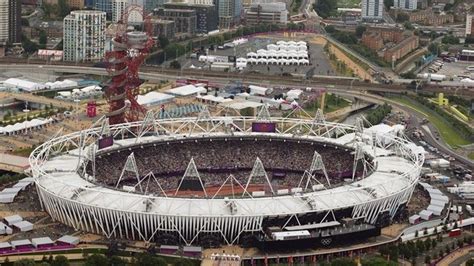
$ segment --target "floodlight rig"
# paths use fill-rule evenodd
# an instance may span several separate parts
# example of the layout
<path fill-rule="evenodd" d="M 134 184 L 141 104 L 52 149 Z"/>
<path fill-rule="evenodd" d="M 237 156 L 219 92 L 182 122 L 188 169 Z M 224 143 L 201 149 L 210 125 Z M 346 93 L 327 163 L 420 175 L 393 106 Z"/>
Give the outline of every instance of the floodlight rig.
<path fill-rule="evenodd" d="M 109 106 L 109 111 L 108 116 L 111 124 L 115 124 L 139 120 L 142 115 L 146 113 L 146 109 L 137 102 L 137 98 L 139 91 L 139 86 L 141 83 L 138 73 L 138 69 L 143 63 L 150 50 L 154 44 L 154 42 L 151 36 L 152 28 L 149 15 L 145 15 L 143 8 L 135 4 L 131 4 L 124 12 L 121 19 L 118 23 L 116 35 L 112 40 L 113 46 L 113 50 L 106 53 L 104 60 L 110 77 L 106 84 L 107 89 L 105 93 Z M 130 31 L 128 26 L 129 16 L 133 12 L 140 12 L 143 16 L 143 31 Z"/>

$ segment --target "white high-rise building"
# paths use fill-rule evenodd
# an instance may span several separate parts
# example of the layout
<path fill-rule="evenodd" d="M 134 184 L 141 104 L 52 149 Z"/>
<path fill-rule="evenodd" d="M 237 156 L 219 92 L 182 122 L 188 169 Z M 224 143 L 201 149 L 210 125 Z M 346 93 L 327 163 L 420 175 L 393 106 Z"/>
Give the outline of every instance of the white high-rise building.
<path fill-rule="evenodd" d="M 9 1 L 7 0 L 0 0 L 0 44 L 5 43 L 8 41 L 9 33 Z"/>
<path fill-rule="evenodd" d="M 394 0 L 394 7 L 396 8 L 408 10 L 416 10 L 417 8 L 417 6 L 418 0 Z"/>
<path fill-rule="evenodd" d="M 362 19 L 368 21 L 379 21 L 383 19 L 383 13 L 384 5 L 383 0 L 362 0 Z"/>
<path fill-rule="evenodd" d="M 128 0 L 112 0 L 112 22 L 115 23 L 116 23 L 121 20 L 123 12 L 125 11 L 128 5 Z"/>
<path fill-rule="evenodd" d="M 474 14 L 467 14 L 466 19 L 466 28 L 465 35 L 468 36 L 473 36 L 474 34 Z"/>
<path fill-rule="evenodd" d="M 66 61 L 97 61 L 103 59 L 105 52 L 105 45 L 106 37 L 105 33 L 106 27 L 106 13 L 101 11 L 87 10 L 79 10 L 77 11 L 72 11 L 69 15 L 64 18 L 63 25 L 63 59 Z"/>

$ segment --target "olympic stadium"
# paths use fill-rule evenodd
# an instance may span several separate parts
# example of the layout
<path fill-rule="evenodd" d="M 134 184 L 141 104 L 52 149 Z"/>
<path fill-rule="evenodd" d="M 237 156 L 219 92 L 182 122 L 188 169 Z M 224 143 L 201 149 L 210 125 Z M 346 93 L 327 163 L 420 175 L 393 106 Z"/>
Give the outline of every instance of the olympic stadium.
<path fill-rule="evenodd" d="M 321 111 L 313 119 L 271 117 L 265 107 L 255 117 L 229 116 L 211 116 L 206 108 L 196 117 L 157 119 L 158 115 L 150 111 L 142 121 L 111 125 L 106 118 L 100 119 L 92 128 L 66 135 L 57 135 L 37 148 L 30 156 L 31 169 L 42 206 L 53 219 L 76 229 L 115 238 L 179 245 L 199 245 L 205 247 L 224 245 L 256 246 L 263 249 L 277 249 L 290 244 L 295 247 L 327 247 L 380 235 L 381 228 L 387 225 L 405 209 L 418 181 L 424 157 L 418 147 L 403 136 L 403 129 L 397 126 L 378 125 L 365 128 L 362 119 L 358 119 L 355 126 L 325 121 Z"/>

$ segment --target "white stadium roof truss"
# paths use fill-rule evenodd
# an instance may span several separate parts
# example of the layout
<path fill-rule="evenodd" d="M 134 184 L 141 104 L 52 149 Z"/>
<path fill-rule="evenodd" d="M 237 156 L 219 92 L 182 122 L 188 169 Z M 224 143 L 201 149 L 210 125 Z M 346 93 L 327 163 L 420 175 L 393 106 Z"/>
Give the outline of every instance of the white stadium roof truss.
<path fill-rule="evenodd" d="M 184 118 L 155 120 L 147 133 L 143 122 L 134 122 L 116 125 L 108 125 L 107 119 L 102 119 L 100 126 L 66 135 L 58 134 L 33 151 L 30 157 L 30 164 L 42 205 L 53 219 L 69 225 L 78 230 L 103 234 L 108 237 L 118 237 L 152 241 L 156 234 L 166 231 L 177 233 L 183 242 L 189 245 L 194 243 L 201 232 L 218 232 L 228 244 L 236 243 L 243 232 L 261 232 L 263 218 L 271 216 L 297 216 L 312 212 L 331 213 L 332 210 L 353 207 L 352 218 L 363 218 L 365 222 L 374 223 L 381 212 L 388 211 L 392 217 L 400 204 L 408 201 L 418 180 L 424 158 L 423 154 L 415 154 L 408 146 L 409 142 L 403 138 L 395 136 L 383 136 L 391 141 L 391 145 L 382 145 L 379 141 L 377 149 L 391 149 L 396 151 L 394 155 L 375 157 L 375 169 L 363 179 L 338 187 L 316 191 L 306 191 L 280 196 L 274 195 L 256 198 L 252 196 L 226 199 L 216 197 L 196 198 L 170 197 L 163 192 L 160 196 L 127 192 L 96 185 L 81 177 L 77 172 L 77 161 L 92 162 L 96 156 L 110 150 L 159 141 L 176 140 L 192 137 L 232 137 L 225 130 L 230 123 L 236 130 L 233 137 L 245 136 L 262 136 L 311 140 L 350 147 L 347 143 L 341 143 L 337 137 L 356 132 L 356 127 L 329 122 L 323 119 L 275 118 L 267 118 L 277 125 L 276 133 L 251 133 L 252 122 L 261 121 L 255 117 L 211 117 L 207 119 L 199 119 L 195 117 Z M 108 130 L 115 137 L 114 145 L 91 156 L 85 147 L 89 147 Z M 137 178 L 137 187 L 157 180 L 152 173 L 141 179 Z M 372 150 L 374 141 L 369 141 L 369 144 L 361 142 L 351 144 L 363 146 L 365 151 Z M 293 133 L 296 128 L 304 129 L 302 134 L 294 137 Z M 370 140 L 374 136 L 364 132 L 362 136 Z M 229 217 L 233 217 L 234 226 L 229 226 Z M 226 181 L 232 183 L 237 180 L 230 177 Z M 148 134 L 152 128 L 154 132 L 153 137 Z M 205 126 L 212 120 L 213 126 Z M 135 138 L 140 138 L 139 142 L 135 144 Z M 189 132 L 190 127 L 196 129 Z M 148 191 L 147 184 L 144 192 Z"/>

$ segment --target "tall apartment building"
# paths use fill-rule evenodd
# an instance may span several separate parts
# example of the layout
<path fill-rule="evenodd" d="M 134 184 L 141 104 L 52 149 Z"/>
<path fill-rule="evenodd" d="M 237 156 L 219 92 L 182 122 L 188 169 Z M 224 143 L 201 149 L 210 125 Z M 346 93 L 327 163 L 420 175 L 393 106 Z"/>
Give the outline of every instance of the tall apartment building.
<path fill-rule="evenodd" d="M 95 2 L 95 9 L 101 11 L 106 12 L 106 15 L 110 17 L 112 14 L 112 0 L 94 0 Z"/>
<path fill-rule="evenodd" d="M 125 11 L 128 5 L 128 0 L 112 0 L 112 22 L 115 23 L 116 23 L 121 20 L 123 12 Z"/>
<path fill-rule="evenodd" d="M 8 13 L 9 35 L 8 33 L 9 42 L 12 43 L 17 43 L 21 42 L 21 0 L 8 0 L 9 4 Z"/>
<path fill-rule="evenodd" d="M 383 13 L 384 5 L 383 0 L 362 0 L 362 12 L 361 16 L 363 20 L 368 21 L 381 21 L 383 18 Z"/>
<path fill-rule="evenodd" d="M 250 25 L 257 25 L 261 23 L 274 24 L 287 24 L 288 20 L 288 16 L 289 12 L 286 8 L 286 4 L 282 2 L 273 2 L 271 3 L 255 3 L 251 4 L 250 8 L 247 10 L 245 15 L 246 19 L 246 23 Z"/>
<path fill-rule="evenodd" d="M 394 7 L 396 8 L 408 10 L 416 10 L 417 8 L 418 0 L 394 0 Z"/>
<path fill-rule="evenodd" d="M 16 43 L 21 42 L 21 0 L 0 0 L 0 44 L 9 43 Z"/>
<path fill-rule="evenodd" d="M 64 18 L 63 25 L 63 41 L 64 61 L 97 61 L 103 59 L 105 52 L 105 43 L 106 37 L 105 33 L 106 27 L 106 13 L 101 11 L 85 10 L 81 10 L 77 11 L 72 11 L 69 15 Z"/>
<path fill-rule="evenodd" d="M 218 14 L 215 5 L 207 5 L 184 3 L 179 3 L 176 2 L 172 3 L 165 3 L 164 5 L 165 9 L 187 10 L 191 10 L 195 11 L 196 15 L 196 33 L 206 33 L 214 31 L 218 29 Z"/>
<path fill-rule="evenodd" d="M 219 0 L 218 3 L 219 22 L 219 26 L 222 28 L 229 28 L 236 24 L 238 24 L 240 21 L 242 10 L 242 1 L 240 0 Z"/>
<path fill-rule="evenodd" d="M 144 9 L 147 14 L 151 13 L 154 9 L 163 7 L 164 3 L 169 1 L 161 0 L 144 0 Z"/>
<path fill-rule="evenodd" d="M 193 36 L 196 32 L 197 16 L 195 10 L 185 9 L 176 9 L 162 8 L 158 8 L 153 11 L 154 15 L 163 20 L 167 20 L 174 21 L 175 25 L 175 33 L 180 34 L 184 34 L 189 36 Z"/>
<path fill-rule="evenodd" d="M 85 4 L 84 0 L 67 0 L 67 4 L 70 5 L 68 6 L 74 9 L 83 9 Z"/>
<path fill-rule="evenodd" d="M 474 36 L 474 14 L 467 14 L 466 19 L 466 28 L 465 35 L 468 36 Z"/>
<path fill-rule="evenodd" d="M 9 0 L 0 0 L 0 44 L 4 44 L 8 42 L 9 32 L 9 6 L 8 4 Z"/>

